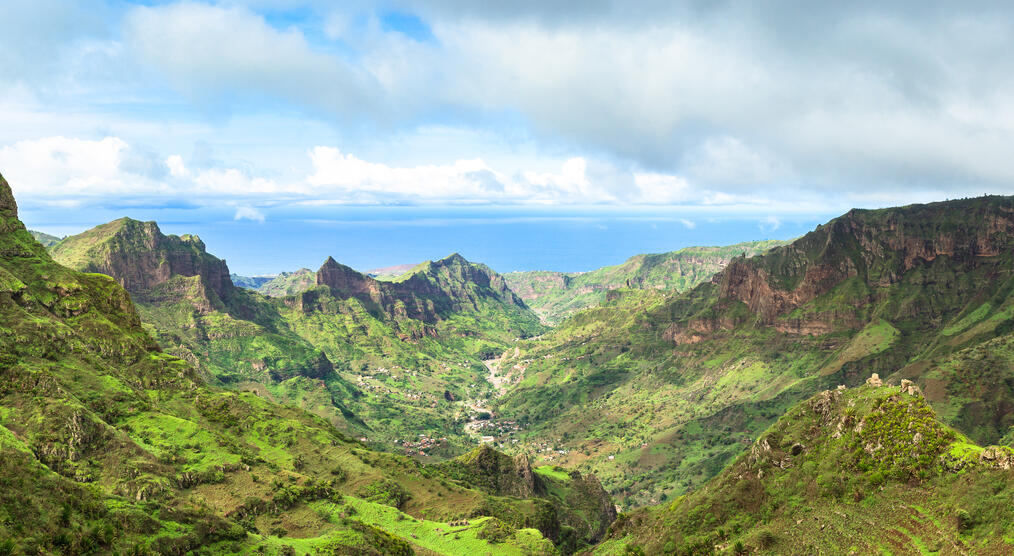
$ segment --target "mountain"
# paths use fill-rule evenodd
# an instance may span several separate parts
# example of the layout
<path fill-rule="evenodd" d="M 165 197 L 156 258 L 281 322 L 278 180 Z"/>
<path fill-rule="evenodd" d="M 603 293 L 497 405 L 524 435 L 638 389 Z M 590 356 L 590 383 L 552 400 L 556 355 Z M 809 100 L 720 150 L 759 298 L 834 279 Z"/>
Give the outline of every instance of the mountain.
<path fill-rule="evenodd" d="M 792 408 L 720 474 L 702 488 L 665 505 L 639 510 L 621 517 L 610 529 L 608 540 L 594 548 L 597 554 L 703 554 L 716 552 L 798 554 L 872 554 L 876 553 L 1009 554 L 1014 548 L 1010 525 L 1014 522 L 1014 449 L 1001 446 L 981 447 L 939 421 L 916 387 L 864 387 L 824 391 Z"/>
<path fill-rule="evenodd" d="M 470 449 L 477 441 L 462 428 L 472 413 L 465 400 L 485 397 L 487 371 L 481 361 L 504 350 L 513 340 L 542 332 L 538 318 L 504 284 L 502 277 L 457 255 L 419 265 L 398 281 L 383 283 L 330 259 L 312 277 L 313 286 L 283 297 L 269 298 L 234 285 L 226 262 L 208 253 L 203 242 L 197 236 L 164 236 L 155 223 L 121 219 L 64 240 L 50 251 L 56 260 L 78 270 L 110 274 L 131 293 L 147 329 L 167 352 L 191 362 L 210 382 L 235 390 L 251 390 L 276 401 L 298 405 L 327 419 L 350 434 L 387 448 L 449 457 Z M 286 277 L 309 281 L 297 273 L 281 276 L 261 288 L 266 289 Z"/>
<path fill-rule="evenodd" d="M 610 291 L 620 289 L 651 289 L 682 292 L 708 280 L 737 256 L 752 256 L 787 242 L 766 240 L 742 243 L 721 247 L 690 247 L 669 253 L 637 255 L 620 264 L 582 273 L 566 273 L 545 271 L 514 272 L 503 275 L 508 284 L 546 323 L 556 325 L 564 319 L 584 309 L 602 304 Z"/>
<path fill-rule="evenodd" d="M 54 245 L 59 242 L 61 238 L 42 232 L 30 230 L 28 231 L 35 240 L 46 248 L 48 248 Z"/>
<path fill-rule="evenodd" d="M 876 371 L 895 383 L 903 379 L 915 380 L 943 421 L 981 444 L 1010 444 L 1014 439 L 1014 356 L 1012 272 L 1014 268 L 1014 197 L 981 198 L 877 210 L 853 210 L 791 243 L 750 258 L 738 257 L 710 281 L 678 296 L 622 291 L 602 306 L 581 312 L 540 338 L 521 342 L 501 359 L 499 367 L 512 369 L 517 382 L 496 407 L 499 419 L 518 423 L 525 433 L 508 437 L 521 448 L 543 451 L 545 463 L 565 463 L 596 474 L 625 507 L 654 504 L 705 484 L 790 406 L 820 390 L 841 384 L 855 385 Z"/>
<path fill-rule="evenodd" d="M 275 404 L 253 392 L 227 391 L 206 383 L 192 365 L 163 351 L 146 331 L 127 291 L 107 275 L 79 272 L 57 264 L 23 227 L 8 183 L 0 176 L 0 462 L 0 549 L 5 553 L 283 554 L 304 553 L 353 554 L 474 553 L 553 554 L 560 552 L 548 538 L 566 528 L 552 505 L 540 498 L 490 494 L 407 457 L 372 451 L 320 418 L 295 407 Z M 128 273 L 123 279 L 150 292 L 183 277 L 160 269 L 220 268 L 204 256 L 197 240 L 161 238 L 152 226 L 122 222 L 112 228 L 140 230 L 161 255 L 142 254 L 156 277 Z M 91 233 L 92 246 L 63 246 L 67 256 L 94 248 L 101 256 L 89 260 L 115 270 L 124 259 L 110 247 L 133 244 L 139 236 Z M 225 280 L 219 293 L 209 283 L 201 290 L 209 301 L 230 296 Z M 562 548 L 581 548 L 590 538 L 580 537 Z M 563 512 L 581 511 L 564 504 Z M 560 488 L 581 488 L 568 482 Z"/>
<path fill-rule="evenodd" d="M 263 276 L 243 276 L 232 273 L 230 277 L 234 285 L 242 288 L 256 291 L 265 284 L 277 278 L 277 275 Z"/>
<path fill-rule="evenodd" d="M 303 268 L 293 272 L 284 272 L 257 287 L 256 291 L 266 296 L 273 297 L 284 297 L 297 294 L 316 285 L 316 273 L 309 269 Z"/>

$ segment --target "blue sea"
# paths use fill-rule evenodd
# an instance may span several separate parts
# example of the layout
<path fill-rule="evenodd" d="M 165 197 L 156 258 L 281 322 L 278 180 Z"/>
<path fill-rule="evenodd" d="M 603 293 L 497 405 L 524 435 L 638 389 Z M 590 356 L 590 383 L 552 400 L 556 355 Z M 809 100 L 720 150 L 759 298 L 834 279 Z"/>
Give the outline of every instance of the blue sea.
<path fill-rule="evenodd" d="M 23 205 L 21 216 L 29 228 L 60 236 L 74 234 L 122 216 L 157 221 L 166 234 L 199 234 L 212 254 L 226 259 L 233 272 L 245 275 L 269 274 L 306 267 L 316 270 L 328 256 L 360 270 L 433 260 L 457 252 L 472 261 L 481 262 L 500 272 L 528 270 L 584 271 L 619 263 L 636 254 L 664 252 L 695 245 L 721 245 L 760 239 L 792 239 L 835 217 L 835 213 L 776 219 L 768 217 L 717 214 L 688 209 L 660 208 L 481 207 L 355 206 L 262 209 L 265 221 L 234 220 L 235 207 L 205 208 L 140 207 L 95 208 L 82 210 Z"/>

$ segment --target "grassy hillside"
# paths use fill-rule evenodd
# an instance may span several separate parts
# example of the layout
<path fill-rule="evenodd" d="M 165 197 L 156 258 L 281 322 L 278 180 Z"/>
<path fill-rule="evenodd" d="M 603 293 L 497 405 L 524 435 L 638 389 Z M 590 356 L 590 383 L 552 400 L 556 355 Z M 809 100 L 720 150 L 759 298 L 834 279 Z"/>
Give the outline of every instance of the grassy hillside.
<path fill-rule="evenodd" d="M 6 553 L 146 553 L 403 554 L 433 551 L 445 554 L 504 553 L 553 554 L 558 549 L 545 537 L 563 526 L 559 521 L 541 513 L 538 499 L 492 495 L 459 483 L 442 472 L 402 456 L 370 451 L 321 419 L 297 408 L 278 405 L 252 393 L 227 391 L 206 385 L 191 364 L 163 352 L 145 331 L 126 291 L 106 275 L 77 272 L 54 262 L 17 219 L 17 210 L 7 182 L 0 178 L 0 462 L 0 547 Z"/>
<path fill-rule="evenodd" d="M 825 391 L 791 409 L 728 468 L 702 488 L 668 503 L 621 516 L 611 529 L 608 540 L 595 548 L 595 554 L 705 554 L 710 553 L 851 554 L 1008 554 L 1014 551 L 1014 479 L 1010 472 L 1014 451 L 1007 447 L 978 447 L 962 434 L 940 423 L 920 393 L 898 387 L 867 387 Z"/>
<path fill-rule="evenodd" d="M 678 296 L 632 291 L 615 293 L 606 305 L 580 313 L 540 339 L 521 343 L 500 364 L 523 377 L 498 406 L 500 420 L 520 423 L 522 431 L 504 439 L 537 452 L 542 463 L 571 465 L 596 474 L 624 507 L 656 504 L 701 486 L 747 447 L 749 442 L 794 404 L 827 387 L 858 384 L 875 371 L 894 382 L 915 379 L 943 420 L 981 444 L 1010 443 L 1014 421 L 1014 361 L 1010 357 L 1014 260 L 1010 246 L 1014 230 L 1014 198 L 992 197 L 872 211 L 853 211 L 784 246 L 753 258 L 737 258 L 713 280 Z"/>
<path fill-rule="evenodd" d="M 546 323 L 555 324 L 584 309 L 597 306 L 605 302 L 608 291 L 620 289 L 653 289 L 674 292 L 683 292 L 709 279 L 737 256 L 751 256 L 787 242 L 767 240 L 717 247 L 690 247 L 669 253 L 637 255 L 620 264 L 582 273 L 564 273 L 547 271 L 513 272 L 503 276 L 508 284 Z"/>

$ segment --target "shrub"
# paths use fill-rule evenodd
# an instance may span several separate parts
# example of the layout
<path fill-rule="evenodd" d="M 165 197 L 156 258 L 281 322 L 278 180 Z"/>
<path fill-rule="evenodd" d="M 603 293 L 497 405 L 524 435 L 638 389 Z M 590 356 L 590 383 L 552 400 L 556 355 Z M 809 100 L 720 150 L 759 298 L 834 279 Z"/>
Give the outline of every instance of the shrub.
<path fill-rule="evenodd" d="M 959 509 L 956 513 L 957 528 L 961 532 L 967 532 L 974 528 L 975 525 L 973 517 L 964 509 Z"/>

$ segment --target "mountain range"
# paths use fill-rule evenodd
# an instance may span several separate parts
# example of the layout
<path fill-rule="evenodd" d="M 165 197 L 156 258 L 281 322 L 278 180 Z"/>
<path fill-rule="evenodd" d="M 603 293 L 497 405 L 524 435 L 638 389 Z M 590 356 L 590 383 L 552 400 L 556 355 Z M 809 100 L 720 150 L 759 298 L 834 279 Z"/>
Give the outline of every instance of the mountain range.
<path fill-rule="evenodd" d="M 621 265 L 578 274 L 539 272 L 501 274 L 457 255 L 410 266 L 361 273 L 328 257 L 316 272 L 307 269 L 258 279 L 238 277 L 198 237 L 163 235 L 156 223 L 121 219 L 43 247 L 23 228 L 7 183 L 0 178 L 0 385 L 0 448 L 7 464 L 0 476 L 0 552 L 135 552 L 406 554 L 537 554 L 856 553 L 1008 553 L 1014 545 L 1011 484 L 1014 465 L 1014 258 L 1014 197 L 989 197 L 848 213 L 791 242 L 768 241 L 636 256 Z"/>

